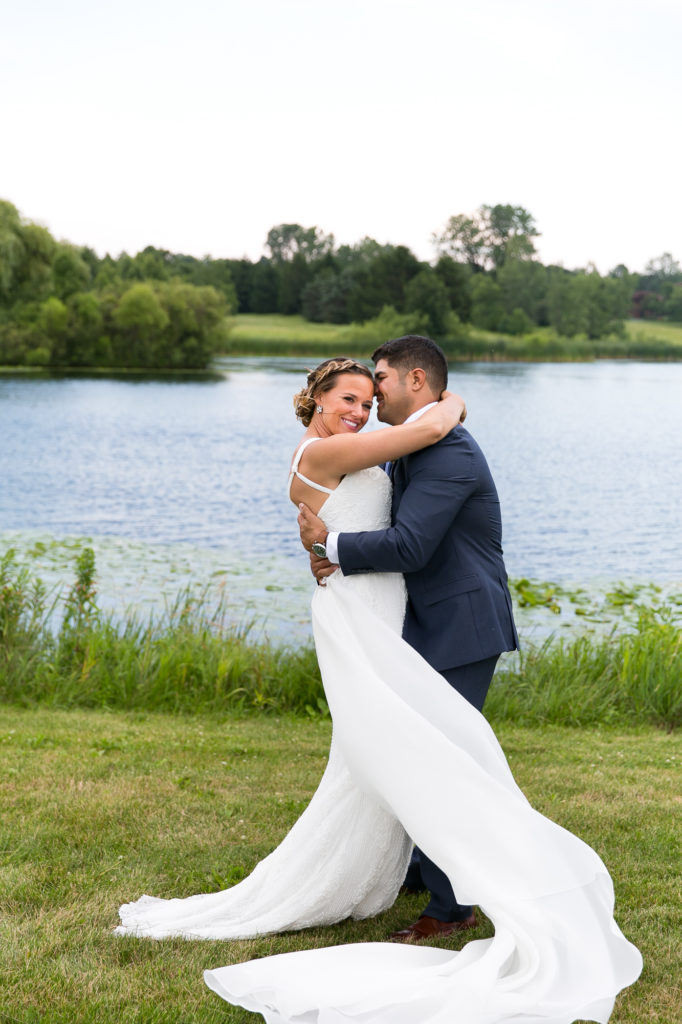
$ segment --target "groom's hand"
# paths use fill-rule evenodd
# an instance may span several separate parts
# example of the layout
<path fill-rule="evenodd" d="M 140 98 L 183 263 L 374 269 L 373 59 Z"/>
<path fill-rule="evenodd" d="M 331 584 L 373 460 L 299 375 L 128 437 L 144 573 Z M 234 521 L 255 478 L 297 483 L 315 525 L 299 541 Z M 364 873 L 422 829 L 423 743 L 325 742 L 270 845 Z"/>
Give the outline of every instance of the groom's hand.
<path fill-rule="evenodd" d="M 310 552 L 310 563 L 311 571 L 319 585 L 329 576 L 335 572 L 340 566 L 331 563 L 328 559 L 319 557 Z"/>
<path fill-rule="evenodd" d="M 307 505 L 300 503 L 299 508 L 298 522 L 300 533 L 300 538 L 303 545 L 306 550 L 310 551 L 313 543 L 323 540 L 326 537 L 327 529 L 323 521 L 310 510 Z"/>
<path fill-rule="evenodd" d="M 314 554 L 311 550 L 313 542 L 325 540 L 327 533 L 326 526 L 320 518 L 313 513 L 305 504 L 301 503 L 299 507 L 298 525 L 299 525 L 301 541 L 304 547 L 309 551 L 311 571 L 318 583 L 323 583 L 327 576 L 331 575 L 338 567 L 327 559 Z"/>

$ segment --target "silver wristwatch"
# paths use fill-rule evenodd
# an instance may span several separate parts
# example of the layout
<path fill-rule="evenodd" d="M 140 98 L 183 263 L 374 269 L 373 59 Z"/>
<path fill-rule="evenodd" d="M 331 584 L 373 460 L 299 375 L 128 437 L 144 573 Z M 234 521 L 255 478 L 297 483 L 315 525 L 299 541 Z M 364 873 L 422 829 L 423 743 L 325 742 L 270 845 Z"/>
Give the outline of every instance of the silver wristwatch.
<path fill-rule="evenodd" d="M 318 541 L 313 543 L 311 547 L 312 552 L 317 556 L 321 558 L 327 558 L 326 542 L 322 542 Z"/>

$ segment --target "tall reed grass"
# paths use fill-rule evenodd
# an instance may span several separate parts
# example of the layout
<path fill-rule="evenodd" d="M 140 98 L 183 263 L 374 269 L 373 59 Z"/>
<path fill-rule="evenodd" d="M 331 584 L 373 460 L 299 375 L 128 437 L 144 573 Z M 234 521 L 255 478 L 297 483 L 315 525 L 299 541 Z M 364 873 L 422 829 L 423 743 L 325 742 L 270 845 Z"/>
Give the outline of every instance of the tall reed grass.
<path fill-rule="evenodd" d="M 90 707 L 170 711 L 188 713 L 201 711 L 284 712 L 315 716 L 328 714 L 314 650 L 309 645 L 294 649 L 250 639 L 248 630 L 227 626 L 224 613 L 185 590 L 161 618 L 143 621 L 131 613 L 122 623 L 102 615 L 97 606 L 94 584 L 95 566 L 92 550 L 86 548 L 79 557 L 75 582 L 65 597 L 49 597 L 42 585 L 18 566 L 11 550 L 0 561 L 0 701 L 22 705 L 40 704 L 63 708 Z M 493 721 L 511 721 L 521 724 L 551 723 L 577 726 L 601 724 L 652 723 L 671 730 L 682 724 L 682 635 L 675 607 L 639 607 L 637 619 L 600 638 L 591 634 L 526 646 L 517 658 L 502 661 L 486 703 L 486 715 Z"/>
<path fill-rule="evenodd" d="M 640 607 L 635 625 L 600 638 L 590 634 L 558 641 L 550 638 L 539 646 L 529 646 L 519 654 L 517 667 L 502 669 L 495 677 L 486 704 L 486 715 L 493 720 L 506 720 L 524 724 L 544 722 L 579 726 L 624 723 L 651 723 L 671 730 L 682 724 L 682 631 L 675 618 L 676 610 L 663 606 L 658 608 Z"/>
<path fill-rule="evenodd" d="M 0 562 L 0 701 L 24 705 L 39 703 L 64 708 L 83 707 L 138 708 L 183 712 L 220 710 L 273 709 L 315 715 L 327 713 L 315 655 L 310 646 L 294 650 L 249 640 L 248 629 L 227 627 L 224 608 L 212 606 L 189 590 L 181 592 L 164 616 L 143 620 L 131 613 L 121 622 L 101 614 L 95 601 L 93 550 L 85 548 L 77 560 L 77 579 L 65 598 L 50 598 L 39 581 L 31 580 L 27 571 L 18 567 L 11 549 Z"/>

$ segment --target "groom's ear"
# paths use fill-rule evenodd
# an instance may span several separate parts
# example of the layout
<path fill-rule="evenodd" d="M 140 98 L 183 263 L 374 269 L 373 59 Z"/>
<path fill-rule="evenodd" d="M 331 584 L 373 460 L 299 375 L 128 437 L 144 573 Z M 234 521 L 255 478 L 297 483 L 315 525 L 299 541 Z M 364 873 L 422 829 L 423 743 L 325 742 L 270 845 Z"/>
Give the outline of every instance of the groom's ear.
<path fill-rule="evenodd" d="M 417 367 L 408 371 L 407 378 L 408 387 L 415 392 L 422 390 L 427 383 L 427 376 L 425 371 L 421 368 Z"/>

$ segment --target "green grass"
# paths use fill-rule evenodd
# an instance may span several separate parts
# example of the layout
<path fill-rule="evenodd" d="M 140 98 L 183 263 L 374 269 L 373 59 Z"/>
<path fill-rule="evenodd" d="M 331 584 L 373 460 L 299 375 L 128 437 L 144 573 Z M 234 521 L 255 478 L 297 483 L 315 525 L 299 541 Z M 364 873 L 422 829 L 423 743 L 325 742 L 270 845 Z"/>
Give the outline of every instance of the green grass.
<path fill-rule="evenodd" d="M 312 323 L 299 316 L 287 316 L 279 314 L 239 314 L 230 319 L 232 324 L 227 343 L 220 354 L 257 356 L 261 355 L 276 356 L 315 355 L 321 358 L 339 354 L 362 355 L 367 356 L 366 345 L 359 344 L 354 347 L 348 336 L 348 329 L 346 325 Z"/>
<path fill-rule="evenodd" d="M 198 711 L 292 712 L 315 717 L 329 715 L 314 651 L 310 646 L 287 647 L 249 640 L 248 634 L 226 625 L 221 607 L 205 606 L 191 591 L 181 593 L 165 619 L 141 621 L 133 615 L 118 623 L 97 610 L 94 586 L 95 565 L 92 549 L 84 548 L 76 559 L 77 579 L 64 599 L 48 600 L 39 581 L 17 565 L 11 550 L 0 561 L 0 701 L 21 705 L 42 704 L 60 708 L 99 707 L 192 713 Z M 558 640 L 551 638 L 539 647 L 526 643 L 519 657 L 502 659 L 488 698 L 490 720 L 582 726 L 597 724 L 654 724 L 671 730 L 682 724 L 682 595 L 673 595 L 650 606 L 637 603 L 637 592 L 618 588 L 605 596 L 611 606 L 629 609 L 607 635 L 588 633 Z M 519 601 L 556 603 L 557 593 L 549 585 L 520 580 L 512 585 Z M 60 624 L 55 633 L 51 625 L 56 617 Z M 578 610 L 592 610 L 588 602 Z"/>
<path fill-rule="evenodd" d="M 312 323 L 299 316 L 290 316 L 279 314 L 238 314 L 233 319 L 234 324 L 230 338 L 245 342 L 251 342 L 257 339 L 265 339 L 275 341 L 308 341 L 324 343 L 332 343 L 344 334 L 345 325 Z"/>
<path fill-rule="evenodd" d="M 203 984 L 201 970 L 268 954 L 351 941 L 377 941 L 416 917 L 422 908 L 421 897 L 400 897 L 393 908 L 376 919 L 247 941 L 219 942 L 154 941 L 112 937 L 119 905 L 145 892 L 167 897 L 217 890 L 237 881 L 279 842 L 304 807 L 321 777 L 330 738 L 330 723 L 290 717 L 173 716 L 164 714 L 0 708 L 0 784 L 2 812 L 0 827 L 0 1021 L 4 1024 L 108 1024 L 115 1021 L 137 1024 L 256 1024 L 261 1018 L 223 1004 Z M 651 728 L 622 730 L 534 728 L 505 724 L 496 729 L 518 781 L 537 808 L 593 845 L 612 872 L 617 896 L 617 920 L 627 936 L 641 948 L 646 963 L 641 980 L 619 997 L 611 1024 L 672 1023 L 680 1020 L 680 842 L 674 816 L 679 814 L 682 739 Z M 472 938 L 490 936 L 492 926 L 484 919 Z M 460 936 L 442 943 L 455 950 L 465 943 Z"/>
<path fill-rule="evenodd" d="M 682 324 L 658 321 L 644 320 L 629 320 L 625 325 L 628 338 L 634 341 L 647 343 L 656 342 L 663 342 L 682 347 Z"/>
<path fill-rule="evenodd" d="M 551 328 L 535 328 L 528 335 L 516 336 L 487 331 L 465 324 L 460 337 L 440 340 L 440 345 L 451 360 L 514 361 L 587 361 L 598 358 L 669 359 L 682 359 L 682 325 L 653 322 L 631 321 L 626 324 L 625 336 L 592 340 L 584 337 L 568 338 L 559 336 Z M 366 357 L 384 338 L 369 336 L 366 329 L 346 325 L 318 324 L 306 321 L 300 316 L 240 314 L 232 318 L 233 326 L 222 355 L 285 356 L 312 355 L 321 358 L 343 353 L 358 357 Z"/>

